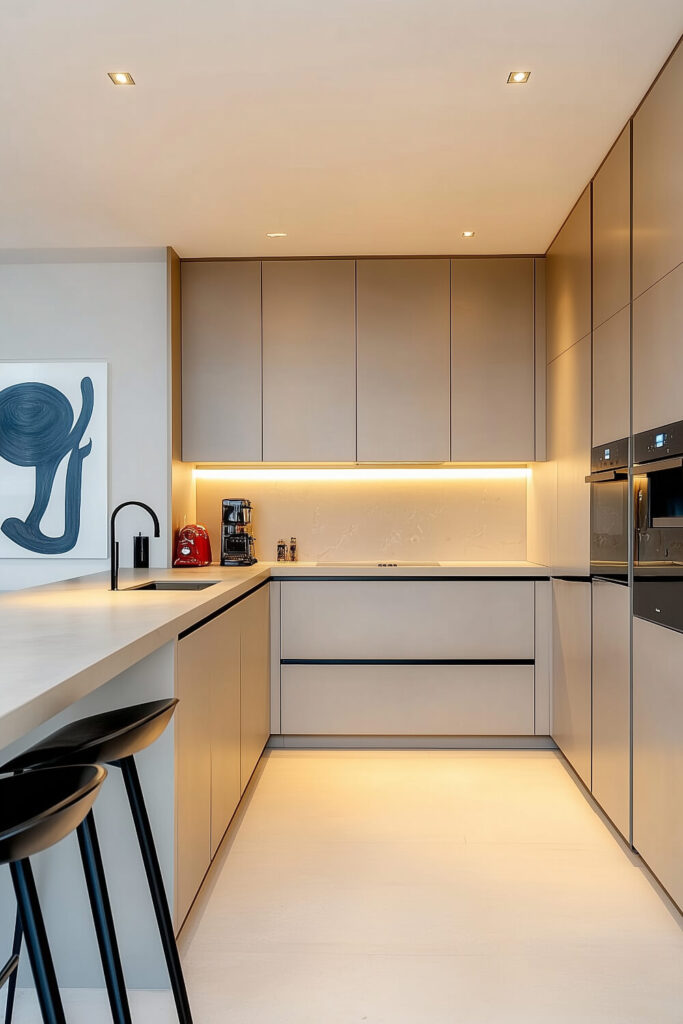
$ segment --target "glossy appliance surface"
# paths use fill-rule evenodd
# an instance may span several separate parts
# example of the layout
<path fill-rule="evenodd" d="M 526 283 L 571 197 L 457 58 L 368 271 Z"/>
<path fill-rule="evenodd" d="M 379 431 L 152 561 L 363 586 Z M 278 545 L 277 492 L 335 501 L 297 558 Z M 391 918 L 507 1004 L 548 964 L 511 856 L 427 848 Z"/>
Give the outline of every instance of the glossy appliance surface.
<path fill-rule="evenodd" d="M 212 556 L 209 535 L 206 527 L 200 524 L 193 524 L 183 527 L 178 534 L 175 555 L 173 563 L 174 567 L 203 567 L 211 564 Z"/>
<path fill-rule="evenodd" d="M 248 566 L 256 563 L 254 538 L 252 534 L 251 519 L 252 509 L 251 502 L 247 499 L 233 499 L 229 498 L 222 501 L 221 535 L 221 565 L 229 565 Z"/>
<path fill-rule="evenodd" d="M 683 421 L 644 432 L 634 438 L 635 465 L 634 470 L 634 614 L 638 617 L 683 632 Z"/>
<path fill-rule="evenodd" d="M 593 449 L 591 461 L 591 475 L 585 479 L 591 486 L 591 576 L 627 583 L 628 576 L 629 524 L 628 451 L 629 445 L 627 437 Z"/>

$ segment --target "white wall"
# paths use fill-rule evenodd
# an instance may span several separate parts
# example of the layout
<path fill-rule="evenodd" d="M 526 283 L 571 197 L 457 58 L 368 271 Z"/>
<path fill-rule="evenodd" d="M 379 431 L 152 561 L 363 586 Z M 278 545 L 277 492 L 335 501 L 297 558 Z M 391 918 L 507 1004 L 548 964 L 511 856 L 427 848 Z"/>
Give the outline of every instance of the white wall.
<path fill-rule="evenodd" d="M 125 510 L 118 518 L 118 533 L 121 544 L 121 565 L 132 565 L 132 536 L 139 530 L 150 536 L 151 564 L 165 567 L 169 545 L 170 455 L 169 368 L 167 325 L 167 274 L 165 249 L 148 250 L 72 250 L 0 253 L 0 359 L 106 359 L 109 364 L 109 508 L 127 499 L 143 500 L 154 508 L 161 521 L 161 538 L 154 541 L 150 519 L 142 510 Z M 0 590 L 9 590 L 106 570 L 109 561 L 43 557 L 0 560 Z"/>

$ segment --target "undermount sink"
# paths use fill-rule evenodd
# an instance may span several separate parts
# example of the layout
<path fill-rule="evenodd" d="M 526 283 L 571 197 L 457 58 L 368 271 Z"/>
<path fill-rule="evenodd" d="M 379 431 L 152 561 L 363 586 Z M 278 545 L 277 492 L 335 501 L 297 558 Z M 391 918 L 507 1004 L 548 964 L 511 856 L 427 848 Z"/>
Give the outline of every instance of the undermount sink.
<path fill-rule="evenodd" d="M 218 580 L 189 580 L 161 580 L 153 581 L 134 587 L 126 588 L 127 590 L 146 591 L 200 591 L 217 584 Z"/>

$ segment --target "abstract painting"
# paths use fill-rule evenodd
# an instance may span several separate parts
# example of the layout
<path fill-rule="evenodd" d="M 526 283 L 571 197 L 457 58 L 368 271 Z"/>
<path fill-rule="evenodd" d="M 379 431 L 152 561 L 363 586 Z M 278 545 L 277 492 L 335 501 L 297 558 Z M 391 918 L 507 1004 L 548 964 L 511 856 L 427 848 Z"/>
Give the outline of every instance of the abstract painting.
<path fill-rule="evenodd" d="M 100 558 L 107 556 L 108 467 L 107 362 L 53 361 L 29 363 L 8 361 L 0 363 L 0 557 L 48 557 Z"/>

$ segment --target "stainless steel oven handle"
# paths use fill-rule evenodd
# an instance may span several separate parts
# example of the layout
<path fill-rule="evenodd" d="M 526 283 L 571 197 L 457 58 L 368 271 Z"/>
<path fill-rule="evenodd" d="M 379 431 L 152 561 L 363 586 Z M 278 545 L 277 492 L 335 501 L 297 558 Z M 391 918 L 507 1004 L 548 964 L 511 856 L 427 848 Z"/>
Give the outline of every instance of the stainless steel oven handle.
<path fill-rule="evenodd" d="M 669 458 L 647 463 L 637 464 L 633 465 L 633 473 L 636 475 L 643 475 L 655 472 L 679 468 L 683 468 L 683 455 L 677 457 Z"/>
<path fill-rule="evenodd" d="M 626 478 L 629 472 L 625 469 L 617 469 L 615 470 L 608 470 L 592 473 L 585 477 L 585 483 L 595 483 L 610 482 L 620 478 Z"/>

